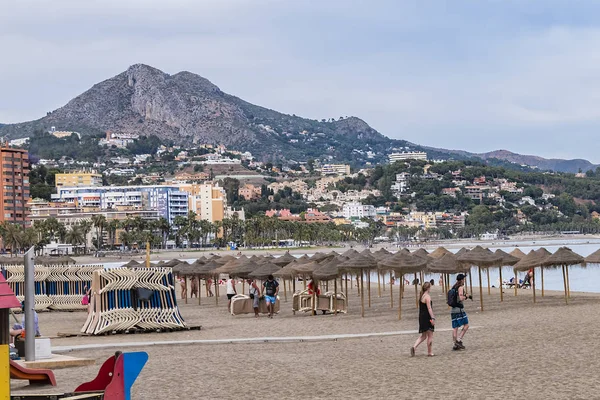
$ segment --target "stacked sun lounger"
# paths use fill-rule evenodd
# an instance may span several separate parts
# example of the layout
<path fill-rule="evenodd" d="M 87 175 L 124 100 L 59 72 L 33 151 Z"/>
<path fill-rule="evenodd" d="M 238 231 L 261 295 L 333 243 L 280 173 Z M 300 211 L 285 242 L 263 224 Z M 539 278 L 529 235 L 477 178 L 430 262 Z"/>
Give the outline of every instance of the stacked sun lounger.
<path fill-rule="evenodd" d="M 335 294 L 331 291 L 314 297 L 316 303 L 313 308 L 313 296 L 308 290 L 304 290 L 293 294 L 292 307 L 294 313 L 298 311 L 301 312 L 311 312 L 312 310 L 333 313 L 338 312 L 347 313 L 347 305 L 346 296 L 342 293 Z"/>
<path fill-rule="evenodd" d="M 91 311 L 81 331 L 92 335 L 135 330 L 142 330 L 181 329 L 187 327 L 176 304 L 175 290 L 172 269 L 164 267 L 152 267 L 150 268 L 114 268 L 94 271 L 92 281 Z"/>
<path fill-rule="evenodd" d="M 104 268 L 100 265 L 48 265 L 46 266 L 36 265 L 34 269 L 35 295 L 35 311 L 54 310 L 72 311 L 86 309 L 82 302 L 85 286 L 90 287 L 93 271 Z M 24 301 L 24 282 L 25 274 L 23 265 L 5 266 L 7 281 L 15 294 L 20 301 Z M 13 311 L 20 311 L 18 308 Z"/>

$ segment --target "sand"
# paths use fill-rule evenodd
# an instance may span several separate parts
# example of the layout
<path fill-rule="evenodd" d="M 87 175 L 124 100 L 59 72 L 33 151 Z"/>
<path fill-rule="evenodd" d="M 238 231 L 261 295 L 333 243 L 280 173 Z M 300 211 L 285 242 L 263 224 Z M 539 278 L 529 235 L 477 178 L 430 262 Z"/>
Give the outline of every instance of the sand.
<path fill-rule="evenodd" d="M 533 306 L 530 290 L 521 290 L 516 298 L 511 290 L 505 290 L 505 302 L 500 303 L 498 289 L 493 289 L 490 297 L 484 288 L 485 313 L 478 310 L 478 299 L 465 305 L 473 328 L 464 339 L 466 351 L 452 352 L 451 333 L 443 330 L 451 327 L 445 296 L 439 287 L 434 287 L 432 296 L 438 331 L 434 336 L 434 358 L 426 357 L 426 347 L 422 345 L 414 359 L 409 356 L 409 349 L 418 335 L 411 333 L 388 337 L 315 342 L 149 346 L 124 351 L 148 351 L 150 358 L 132 391 L 133 399 L 203 398 L 207 399 L 272 398 L 290 399 L 311 398 L 386 399 L 427 397 L 457 399 L 563 399 L 596 398 L 600 389 L 600 341 L 596 338 L 600 325 L 600 295 L 573 292 L 570 304 L 566 306 L 560 292 L 549 292 Z M 291 314 L 291 302 L 282 303 L 282 312 L 273 319 L 229 315 L 226 310 L 226 300 L 223 296 L 217 308 L 213 299 L 203 299 L 203 305 L 198 307 L 196 299 L 180 306 L 187 323 L 203 325 L 202 331 L 53 339 L 53 347 L 79 344 L 198 339 L 246 338 L 270 336 L 295 336 L 416 330 L 418 325 L 413 289 L 409 288 L 402 303 L 404 312 L 401 322 L 397 318 L 397 309 L 389 307 L 389 287 L 378 299 L 376 283 L 372 289 L 372 307 L 365 310 L 365 318 L 360 318 L 360 302 L 355 289 L 351 294 L 348 315 L 311 316 L 303 313 Z M 14 393 L 47 393 L 73 390 L 80 383 L 93 379 L 101 364 L 115 349 L 77 351 L 68 354 L 97 359 L 97 366 L 55 370 L 59 386 L 55 388 L 34 388 L 21 381 L 11 381 Z M 53 336 L 60 331 L 78 331 L 85 319 L 85 313 L 53 313 L 40 313 L 40 324 L 43 334 Z"/>

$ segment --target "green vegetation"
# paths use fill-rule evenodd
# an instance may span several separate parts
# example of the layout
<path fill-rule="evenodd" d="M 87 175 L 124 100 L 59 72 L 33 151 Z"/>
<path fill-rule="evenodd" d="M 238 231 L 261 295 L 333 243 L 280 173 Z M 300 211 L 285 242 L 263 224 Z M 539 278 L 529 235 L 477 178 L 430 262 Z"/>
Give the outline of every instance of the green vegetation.
<path fill-rule="evenodd" d="M 34 163 L 41 159 L 59 159 L 64 156 L 80 161 L 94 162 L 105 152 L 98 144 L 98 139 L 87 135 L 82 135 L 81 140 L 76 134 L 63 138 L 58 138 L 42 130 L 36 130 L 29 141 L 28 149 L 30 154 L 30 160 Z"/>

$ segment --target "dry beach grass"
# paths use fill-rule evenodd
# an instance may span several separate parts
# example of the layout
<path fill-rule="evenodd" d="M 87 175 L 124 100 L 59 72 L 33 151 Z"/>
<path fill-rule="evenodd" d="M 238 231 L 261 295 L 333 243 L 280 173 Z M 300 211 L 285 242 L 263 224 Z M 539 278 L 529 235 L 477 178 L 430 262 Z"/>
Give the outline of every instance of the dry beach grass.
<path fill-rule="evenodd" d="M 289 399 L 310 397 L 314 399 L 336 398 L 365 399 L 430 397 L 455 399 L 563 399 L 594 398 L 600 389 L 600 357 L 600 342 L 596 335 L 600 327 L 600 295 L 573 293 L 572 304 L 565 305 L 560 292 L 549 292 L 533 306 L 530 291 L 520 291 L 516 298 L 511 290 L 505 290 L 505 302 L 500 304 L 498 289 L 493 289 L 490 297 L 484 289 L 485 313 L 477 312 L 478 301 L 466 303 L 472 326 L 477 326 L 465 338 L 466 352 L 452 352 L 451 344 L 450 321 L 443 293 L 437 286 L 433 293 L 434 309 L 438 317 L 437 333 L 434 338 L 434 358 L 425 357 L 425 347 L 419 349 L 417 357 L 410 359 L 408 350 L 418 335 L 411 333 L 388 337 L 315 342 L 151 346 L 132 349 L 147 351 L 151 357 L 133 389 L 134 399 L 165 399 L 174 398 L 233 399 L 247 397 L 263 397 L 265 388 L 273 388 L 274 394 L 268 397 Z M 200 307 L 194 300 L 180 306 L 188 324 L 202 324 L 203 330 L 171 333 L 53 339 L 53 346 L 93 343 L 115 343 L 142 341 L 319 335 L 414 330 L 417 326 L 414 292 L 408 289 L 403 302 L 404 313 L 401 321 L 397 321 L 397 311 L 389 307 L 389 288 L 377 298 L 377 285 L 372 285 L 373 305 L 361 319 L 356 288 L 350 296 L 350 314 L 334 316 L 291 315 L 291 302 L 282 304 L 282 312 L 273 319 L 228 315 L 224 296 L 216 308 L 213 299 L 206 299 Z M 55 370 L 59 388 L 33 388 L 20 381 L 11 381 L 14 393 L 70 391 L 81 382 L 93 379 L 101 362 L 117 349 L 75 351 L 72 355 L 97 359 L 97 366 Z M 44 313 L 39 316 L 44 335 L 54 335 L 60 331 L 77 331 L 85 319 L 85 313 Z"/>

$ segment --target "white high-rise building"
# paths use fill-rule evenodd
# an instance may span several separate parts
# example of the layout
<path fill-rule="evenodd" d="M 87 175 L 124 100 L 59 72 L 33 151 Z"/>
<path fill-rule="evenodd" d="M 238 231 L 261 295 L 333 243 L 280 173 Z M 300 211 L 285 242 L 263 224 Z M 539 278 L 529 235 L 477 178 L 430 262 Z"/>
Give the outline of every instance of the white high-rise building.
<path fill-rule="evenodd" d="M 393 163 L 397 161 L 402 161 L 411 159 L 416 160 L 427 160 L 427 153 L 423 152 L 419 152 L 415 151 L 416 152 L 407 152 L 393 153 L 389 155 L 389 159 L 390 163 Z"/>

